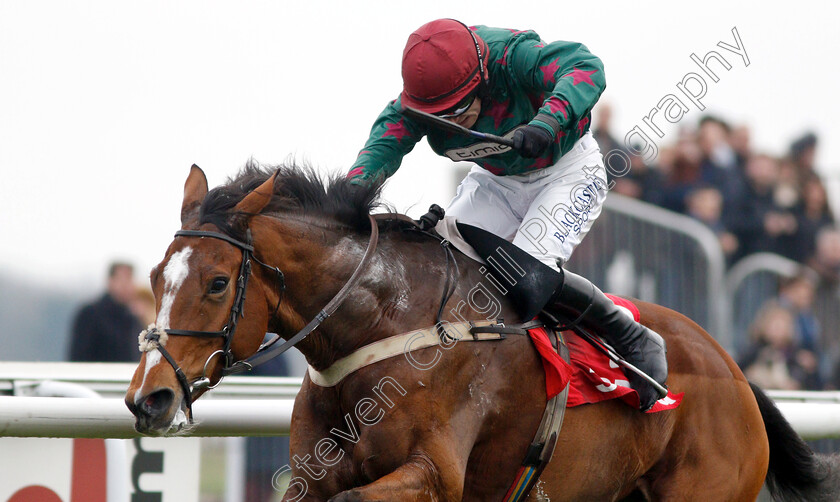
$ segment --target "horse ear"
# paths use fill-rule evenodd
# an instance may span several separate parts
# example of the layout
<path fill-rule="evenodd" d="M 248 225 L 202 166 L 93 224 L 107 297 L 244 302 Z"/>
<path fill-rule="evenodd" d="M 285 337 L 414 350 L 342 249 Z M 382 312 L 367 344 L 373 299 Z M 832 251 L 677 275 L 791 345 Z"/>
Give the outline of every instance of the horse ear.
<path fill-rule="evenodd" d="M 197 165 L 193 164 L 184 186 L 184 195 L 181 212 L 181 221 L 183 226 L 188 220 L 193 213 L 201 204 L 208 192 L 208 185 L 206 177 L 203 171 Z"/>
<path fill-rule="evenodd" d="M 234 209 L 235 212 L 242 213 L 249 215 L 256 215 L 269 203 L 274 192 L 274 183 L 277 176 L 277 171 L 270 178 L 250 193 L 237 204 Z"/>

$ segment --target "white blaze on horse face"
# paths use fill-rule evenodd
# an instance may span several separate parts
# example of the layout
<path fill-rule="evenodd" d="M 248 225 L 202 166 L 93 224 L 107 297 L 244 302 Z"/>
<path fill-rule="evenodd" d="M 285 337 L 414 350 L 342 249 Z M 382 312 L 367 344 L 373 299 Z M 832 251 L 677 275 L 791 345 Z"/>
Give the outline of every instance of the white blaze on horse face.
<path fill-rule="evenodd" d="M 187 247 L 173 254 L 163 271 L 164 281 L 164 293 L 160 308 L 155 324 L 158 329 L 169 329 L 169 318 L 177 293 L 187 277 L 189 272 L 188 260 L 192 252 L 192 247 Z M 135 395 L 135 402 L 139 401 L 141 391 L 145 386 L 145 381 L 150 370 L 161 361 L 161 353 L 156 348 L 146 353 L 145 359 L 144 378 Z"/>
<path fill-rule="evenodd" d="M 134 399 L 135 403 L 139 403 L 139 401 L 142 396 L 142 392 L 145 386 L 145 381 L 150 370 L 150 369 L 158 364 L 162 356 L 162 355 L 156 348 L 145 353 L 145 363 L 143 380 L 135 393 Z"/>
<path fill-rule="evenodd" d="M 189 273 L 188 260 L 193 250 L 190 246 L 185 248 L 173 254 L 166 266 L 163 273 L 165 283 L 164 286 L 164 295 L 161 303 L 161 307 L 156 320 L 156 327 L 159 329 L 165 329 L 169 328 L 169 319 L 176 295 Z"/>

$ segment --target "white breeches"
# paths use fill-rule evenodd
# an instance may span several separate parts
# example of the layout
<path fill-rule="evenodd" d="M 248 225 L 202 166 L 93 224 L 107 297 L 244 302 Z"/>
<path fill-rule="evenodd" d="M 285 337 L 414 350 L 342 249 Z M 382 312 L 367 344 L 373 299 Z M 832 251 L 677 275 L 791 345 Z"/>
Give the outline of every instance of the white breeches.
<path fill-rule="evenodd" d="M 567 261 L 600 214 L 607 192 L 606 175 L 602 156 L 595 140 L 588 131 L 555 165 L 521 175 L 497 176 L 478 166 L 474 166 L 458 187 L 457 192 L 446 211 L 447 216 L 454 216 L 458 221 L 482 228 L 510 241 L 550 267 L 557 269 Z"/>

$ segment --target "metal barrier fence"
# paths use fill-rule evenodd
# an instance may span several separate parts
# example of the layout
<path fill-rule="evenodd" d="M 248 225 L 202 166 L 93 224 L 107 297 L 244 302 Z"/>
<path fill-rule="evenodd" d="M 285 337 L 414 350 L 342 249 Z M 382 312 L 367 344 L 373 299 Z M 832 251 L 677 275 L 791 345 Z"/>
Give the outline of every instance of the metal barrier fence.
<path fill-rule="evenodd" d="M 726 292 L 732 303 L 732 320 L 730 325 L 734 335 L 734 346 L 736 353 L 740 354 L 746 349 L 750 341 L 748 331 L 759 310 L 768 300 L 777 297 L 780 282 L 785 278 L 793 277 L 801 267 L 801 264 L 778 255 L 767 253 L 758 253 L 745 257 L 732 267 L 726 277 Z"/>
<path fill-rule="evenodd" d="M 717 238 L 711 230 L 694 219 L 634 199 L 610 193 L 601 215 L 589 234 L 576 250 L 567 266 L 571 270 L 588 278 L 605 291 L 634 297 L 671 308 L 686 315 L 703 327 L 725 348 L 731 351 L 735 345 L 729 325 L 730 316 L 724 290 L 725 260 Z"/>
<path fill-rule="evenodd" d="M 741 260 L 731 268 L 726 277 L 726 294 L 732 305 L 731 325 L 734 335 L 736 353 L 742 353 L 750 343 L 749 328 L 763 305 L 770 300 L 778 298 L 780 285 L 784 279 L 793 277 L 800 273 L 804 265 L 778 255 L 767 253 L 756 253 Z M 819 354 L 823 360 L 821 371 L 824 379 L 829 379 L 838 371 L 832 361 L 840 361 L 840 339 L 837 329 L 840 324 L 840 291 L 837 286 L 823 281 L 816 286 L 812 311 L 820 326 Z M 829 382 L 836 386 L 839 382 Z"/>

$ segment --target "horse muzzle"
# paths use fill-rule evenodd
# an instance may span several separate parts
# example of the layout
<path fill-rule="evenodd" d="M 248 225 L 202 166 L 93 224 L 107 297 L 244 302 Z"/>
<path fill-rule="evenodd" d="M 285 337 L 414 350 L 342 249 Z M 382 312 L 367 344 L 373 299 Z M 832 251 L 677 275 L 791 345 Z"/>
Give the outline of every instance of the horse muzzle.
<path fill-rule="evenodd" d="M 182 398 L 176 397 L 176 392 L 169 388 L 164 387 L 155 390 L 135 400 L 127 397 L 125 401 L 127 407 L 136 418 L 135 425 L 135 430 L 143 435 L 158 436 L 172 435 L 181 432 L 188 423 L 187 411 Z"/>

